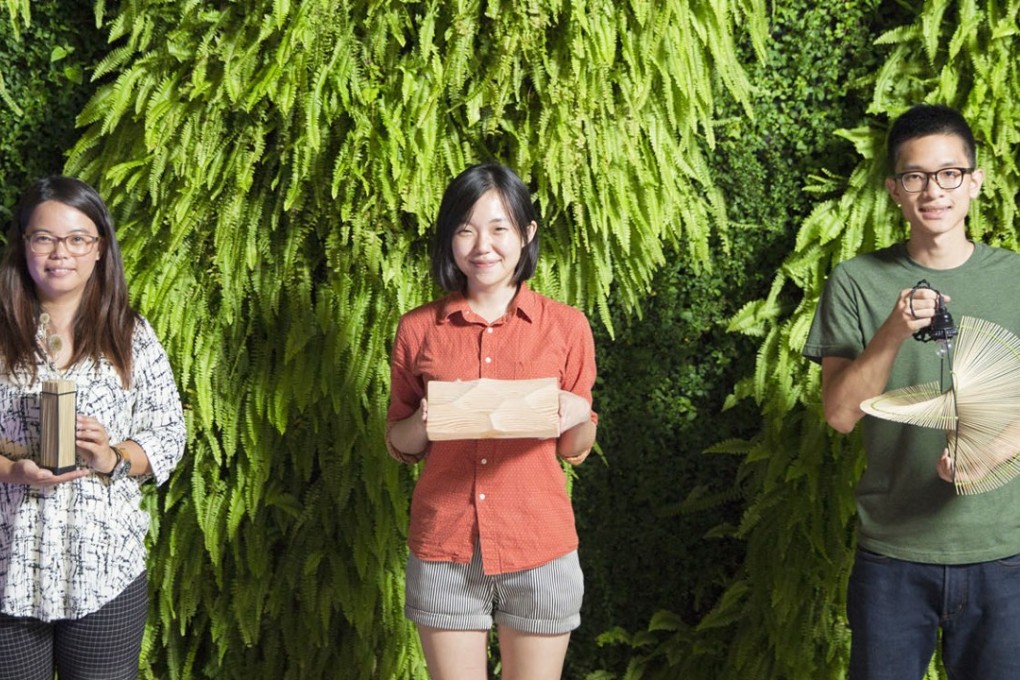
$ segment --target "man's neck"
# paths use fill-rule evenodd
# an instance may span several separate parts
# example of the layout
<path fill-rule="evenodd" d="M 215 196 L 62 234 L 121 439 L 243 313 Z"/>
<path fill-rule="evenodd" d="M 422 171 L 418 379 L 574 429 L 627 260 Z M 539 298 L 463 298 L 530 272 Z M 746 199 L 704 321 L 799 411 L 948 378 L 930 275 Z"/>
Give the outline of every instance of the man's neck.
<path fill-rule="evenodd" d="M 912 238 L 906 242 L 906 249 L 909 256 L 912 260 L 925 267 L 937 270 L 953 269 L 962 265 L 968 260 L 975 250 L 975 244 L 966 238 L 965 234 L 955 235 L 944 234 L 937 237 L 926 239 Z"/>

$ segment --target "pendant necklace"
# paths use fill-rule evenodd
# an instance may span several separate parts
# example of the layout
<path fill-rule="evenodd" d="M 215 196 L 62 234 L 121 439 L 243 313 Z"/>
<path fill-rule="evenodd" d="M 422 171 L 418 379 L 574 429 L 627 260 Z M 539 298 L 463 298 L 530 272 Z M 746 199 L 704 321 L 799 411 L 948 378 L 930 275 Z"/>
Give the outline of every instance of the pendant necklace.
<path fill-rule="evenodd" d="M 63 340 L 58 333 L 51 333 L 49 327 L 51 319 L 49 313 L 43 312 L 39 316 L 39 324 L 37 332 L 37 341 L 42 349 L 49 368 L 55 373 L 60 374 L 55 365 L 57 357 L 63 346 Z"/>

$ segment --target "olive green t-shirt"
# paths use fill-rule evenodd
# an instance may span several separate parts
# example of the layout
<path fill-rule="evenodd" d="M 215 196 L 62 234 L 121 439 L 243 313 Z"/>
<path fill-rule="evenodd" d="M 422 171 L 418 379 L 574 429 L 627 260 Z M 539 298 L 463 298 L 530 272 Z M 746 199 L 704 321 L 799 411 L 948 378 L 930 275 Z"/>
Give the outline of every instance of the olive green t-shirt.
<path fill-rule="evenodd" d="M 958 495 L 953 485 L 938 478 L 936 464 L 946 443 L 945 431 L 864 417 L 861 424 L 868 465 L 856 488 L 860 546 L 873 552 L 909 561 L 942 564 L 960 564 L 988 561 L 1020 553 L 1020 478 L 997 489 L 976 495 Z M 962 266 L 947 270 L 928 269 L 910 259 L 903 243 L 838 264 L 827 281 L 803 351 L 804 356 L 819 363 L 826 355 L 855 359 L 891 313 L 901 290 L 914 287 L 922 278 L 948 298 L 947 307 L 957 324 L 963 315 L 990 321 L 1020 335 L 1020 254 L 978 243 L 972 256 Z M 941 380 L 948 386 L 948 370 L 937 355 L 935 344 L 908 339 L 901 347 L 884 391 Z"/>

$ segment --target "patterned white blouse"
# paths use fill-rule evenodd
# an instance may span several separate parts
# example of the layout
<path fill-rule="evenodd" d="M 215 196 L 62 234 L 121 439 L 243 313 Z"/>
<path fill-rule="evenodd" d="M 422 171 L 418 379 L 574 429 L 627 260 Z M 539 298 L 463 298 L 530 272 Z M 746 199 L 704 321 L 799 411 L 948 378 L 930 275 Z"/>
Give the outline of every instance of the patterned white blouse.
<path fill-rule="evenodd" d="M 12 460 L 28 457 L 39 461 L 40 427 L 40 389 L 42 380 L 61 378 L 77 383 L 77 413 L 96 417 L 107 429 L 111 443 L 132 439 L 145 451 L 153 471 L 149 477 L 127 477 L 112 484 L 95 474 L 47 488 L 0 482 L 0 612 L 48 621 L 80 618 L 109 602 L 145 570 L 145 538 L 151 518 L 141 506 L 141 484 L 150 477 L 163 484 L 183 454 L 186 436 L 181 402 L 167 357 L 147 320 L 137 322 L 133 338 L 132 386 L 125 390 L 115 369 L 104 359 L 96 363 L 88 359 L 55 376 L 41 358 L 36 381 L 0 374 L 0 454 Z"/>

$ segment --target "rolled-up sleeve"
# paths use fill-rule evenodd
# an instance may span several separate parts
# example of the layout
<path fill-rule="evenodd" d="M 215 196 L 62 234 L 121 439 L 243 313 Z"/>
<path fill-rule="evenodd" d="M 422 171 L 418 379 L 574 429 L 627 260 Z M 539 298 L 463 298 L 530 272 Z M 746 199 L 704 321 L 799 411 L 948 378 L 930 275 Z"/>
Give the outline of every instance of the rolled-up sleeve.
<path fill-rule="evenodd" d="M 136 336 L 133 349 L 133 382 L 132 386 L 135 396 L 128 437 L 144 450 L 151 466 L 156 484 L 164 483 L 183 456 L 186 439 L 186 431 L 182 405 L 169 360 L 150 325 L 144 319 L 136 329 Z"/>

